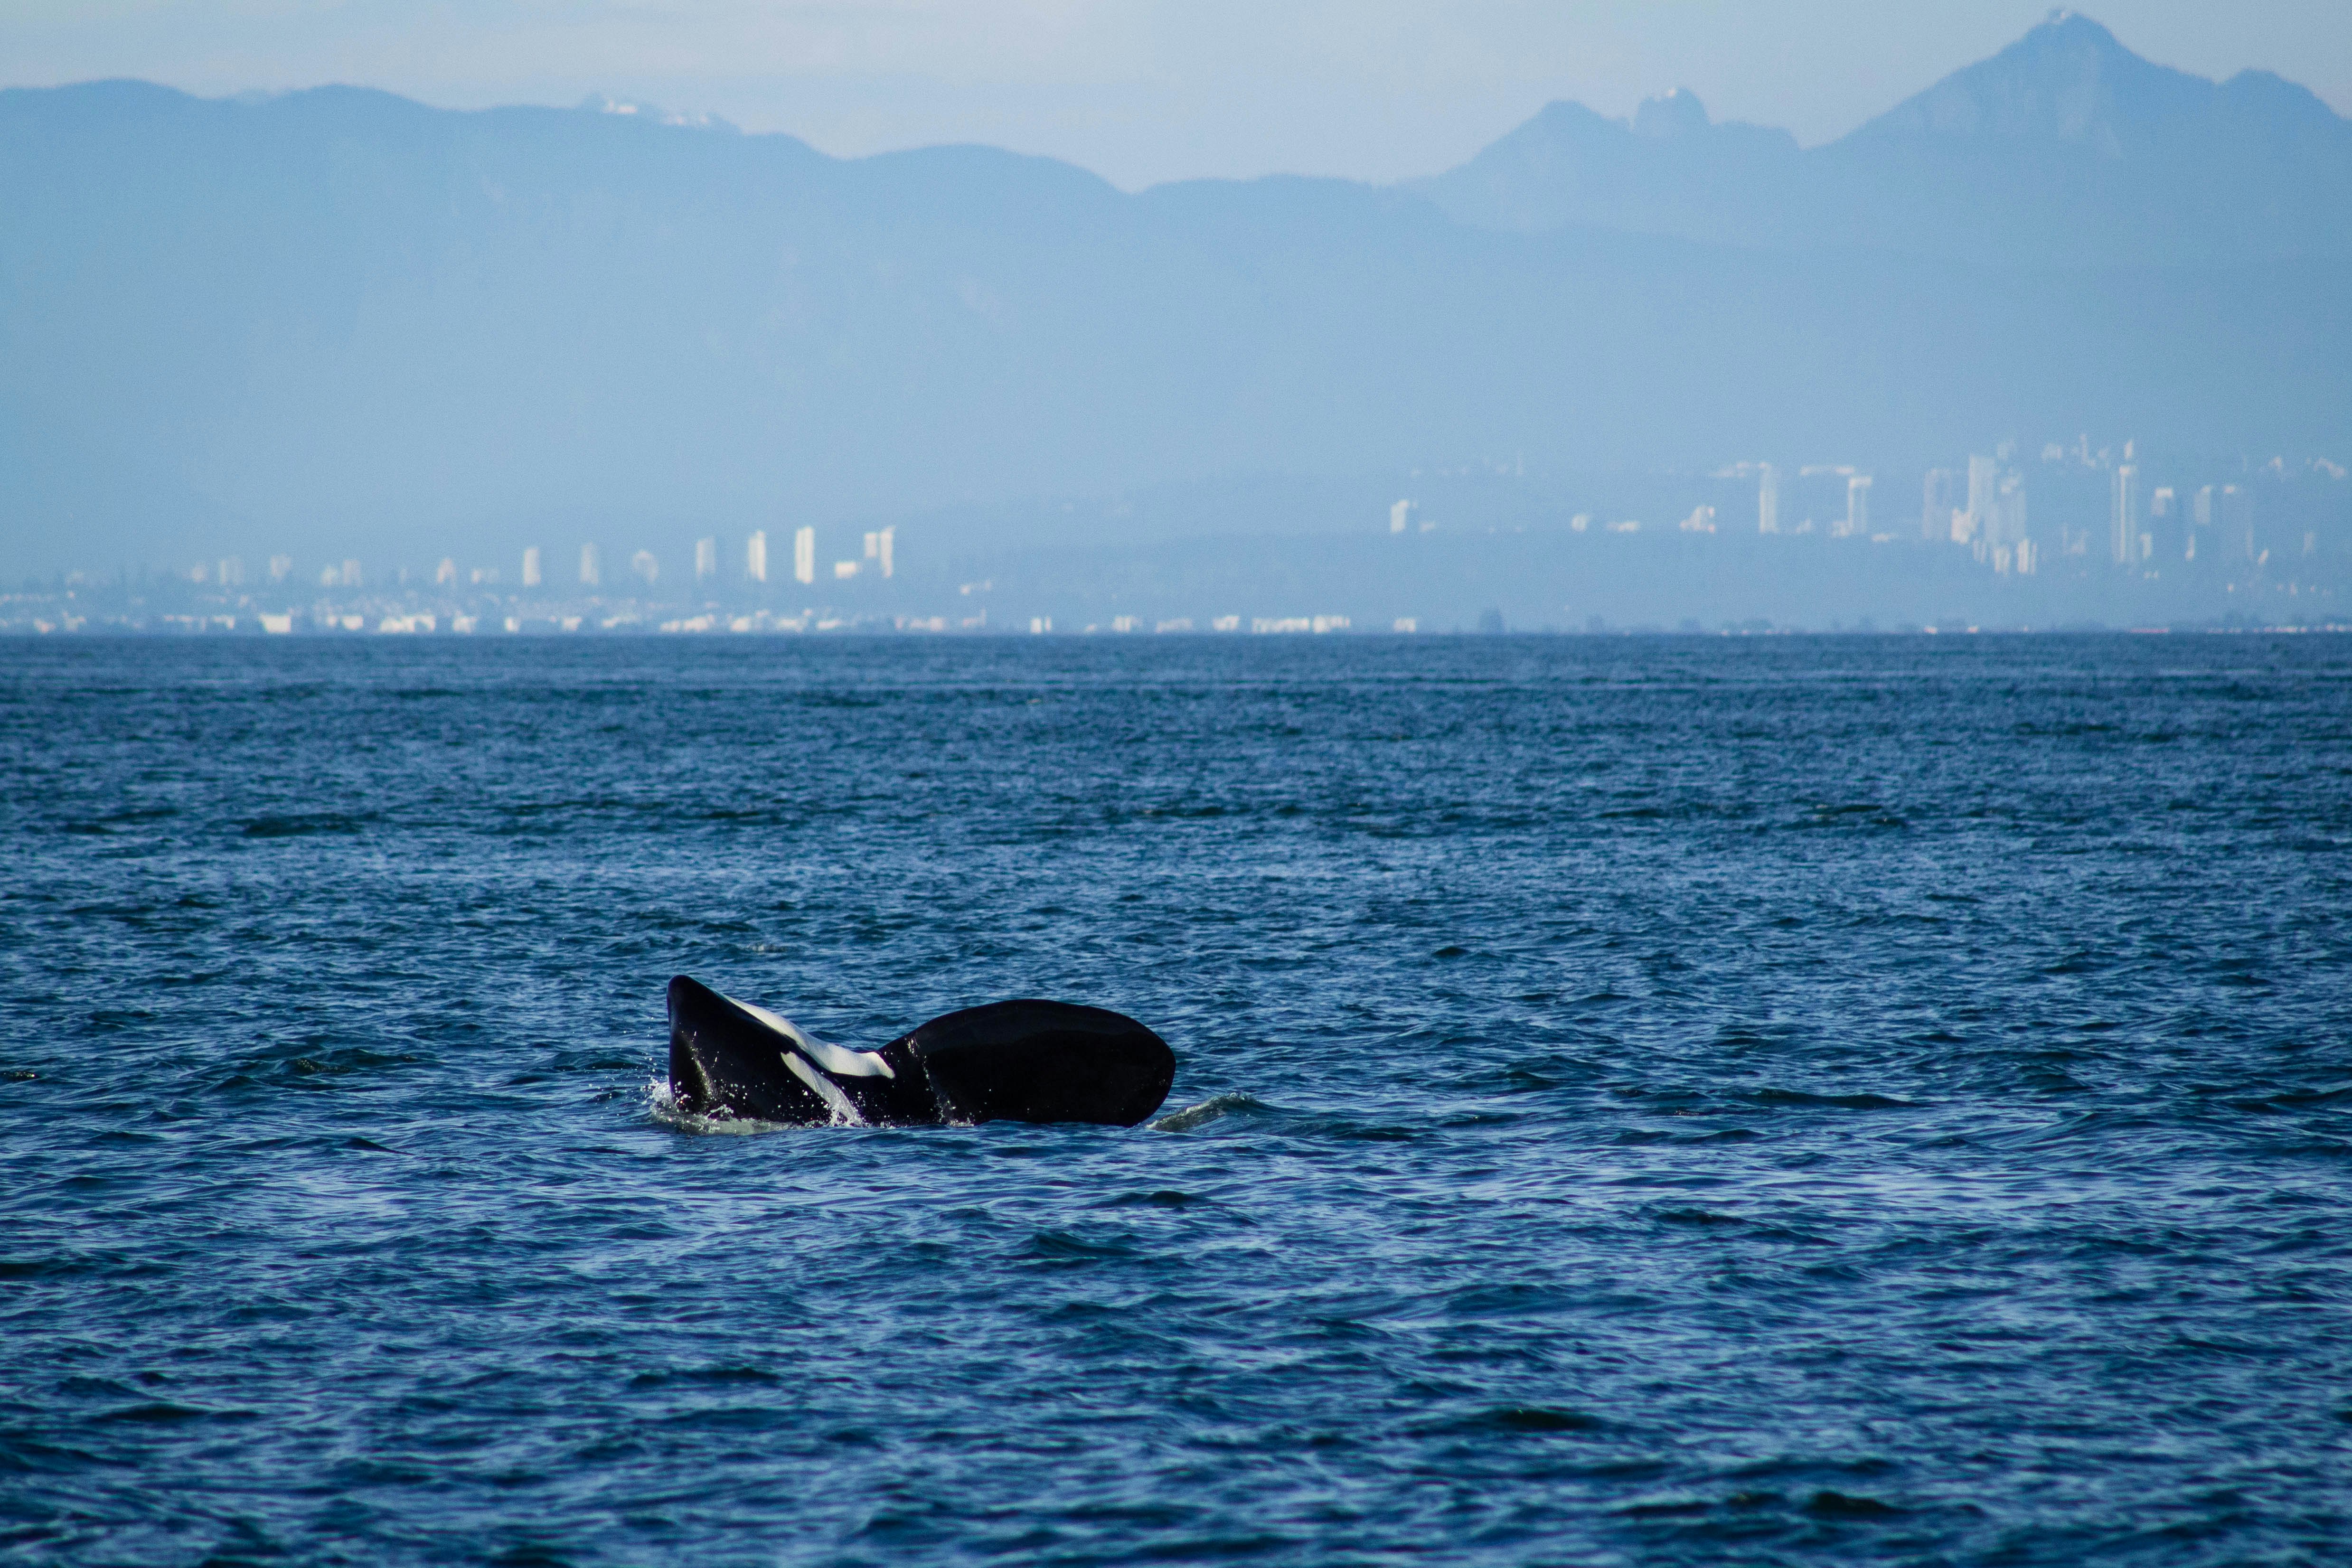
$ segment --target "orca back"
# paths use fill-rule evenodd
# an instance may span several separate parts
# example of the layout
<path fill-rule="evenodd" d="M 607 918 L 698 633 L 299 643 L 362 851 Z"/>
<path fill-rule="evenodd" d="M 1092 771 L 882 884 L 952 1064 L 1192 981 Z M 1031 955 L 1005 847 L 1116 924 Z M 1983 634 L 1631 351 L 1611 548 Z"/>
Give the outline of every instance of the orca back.
<path fill-rule="evenodd" d="M 920 1062 L 947 1120 L 962 1121 L 1076 1122 L 1124 1126 L 1137 1125 L 1159 1109 L 1173 1082 L 1173 1051 L 1160 1037 L 1136 1020 L 1107 1009 L 1041 999 L 1017 999 L 962 1009 L 931 1020 L 883 1050 L 887 1059 L 906 1049 Z"/>

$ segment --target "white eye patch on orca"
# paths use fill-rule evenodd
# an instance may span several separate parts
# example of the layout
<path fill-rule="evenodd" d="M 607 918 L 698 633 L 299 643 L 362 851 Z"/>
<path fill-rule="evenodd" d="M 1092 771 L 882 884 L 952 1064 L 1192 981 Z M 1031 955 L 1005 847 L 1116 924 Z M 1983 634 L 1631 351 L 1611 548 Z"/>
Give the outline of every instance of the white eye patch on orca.
<path fill-rule="evenodd" d="M 896 1077 L 895 1071 L 878 1053 L 853 1051 L 820 1040 L 782 1017 L 758 1006 L 730 997 L 723 998 L 783 1036 L 825 1072 L 843 1077 Z"/>

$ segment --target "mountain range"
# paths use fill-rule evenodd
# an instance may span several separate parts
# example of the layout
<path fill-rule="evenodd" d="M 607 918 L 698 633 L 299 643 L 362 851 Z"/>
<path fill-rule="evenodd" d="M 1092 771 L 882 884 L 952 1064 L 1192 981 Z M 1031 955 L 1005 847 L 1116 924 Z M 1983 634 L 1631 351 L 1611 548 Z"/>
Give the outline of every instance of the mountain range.
<path fill-rule="evenodd" d="M 837 161 L 795 140 L 581 109 L 451 112 L 346 87 L 218 101 L 130 81 L 0 94 L 0 570 L 48 571 L 216 552 L 500 552 L 554 529 L 667 542 L 707 532 L 1007 508 L 1251 475 L 1363 476 L 1448 464 L 1515 463 L 1549 473 L 1714 464 L 1732 456 L 1895 465 L 2081 430 L 2206 452 L 2352 454 L 2347 124 L 2276 78 L 2205 83 L 2139 61 L 2093 23 L 2063 16 L 1827 148 L 1708 120 L 1687 93 L 1654 101 L 1626 124 L 1558 104 L 1457 171 L 1401 188 L 1306 178 L 1188 182 L 1129 195 L 1068 164 L 969 146 Z"/>
<path fill-rule="evenodd" d="M 1785 251 L 1862 247 L 2003 267 L 2199 267 L 2300 257 L 2352 258 L 2352 125 L 2305 89 L 2268 72 L 2245 71 L 2220 84 L 2143 60 L 2092 19 L 2061 11 L 1995 57 L 1962 69 L 1834 141 L 1808 151 L 1783 131 L 1711 120 L 1695 96 L 1683 90 L 1648 100 L 1630 120 L 1608 120 L 1575 103 L 1557 102 L 1459 168 L 1410 185 L 1458 220 L 1500 230 L 1533 231 L 1584 225 Z"/>

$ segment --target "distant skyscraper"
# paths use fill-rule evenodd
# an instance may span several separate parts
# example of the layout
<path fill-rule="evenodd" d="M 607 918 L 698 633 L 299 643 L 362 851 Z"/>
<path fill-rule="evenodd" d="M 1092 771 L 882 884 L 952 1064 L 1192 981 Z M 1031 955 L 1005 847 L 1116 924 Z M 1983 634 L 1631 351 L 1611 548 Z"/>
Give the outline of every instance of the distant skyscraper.
<path fill-rule="evenodd" d="M 1840 531 L 1844 537 L 1866 537 L 1869 531 L 1869 495 L 1874 477 L 1867 475 L 1854 475 L 1848 477 L 1846 515 Z"/>
<path fill-rule="evenodd" d="M 2127 565 L 2137 561 L 2139 554 L 2137 533 L 2137 468 L 2134 464 L 2126 463 L 2116 467 L 2113 474 L 2111 503 L 2111 559 L 2115 564 Z"/>
<path fill-rule="evenodd" d="M 1932 468 L 1927 471 L 1923 486 L 1922 538 L 1930 541 L 1944 541 L 1950 538 L 1951 516 L 1957 506 L 1958 476 L 1950 469 Z"/>
<path fill-rule="evenodd" d="M 793 542 L 793 570 L 795 580 L 804 584 L 814 584 L 816 573 L 815 534 L 813 527 L 803 527 L 795 531 Z"/>
<path fill-rule="evenodd" d="M 1992 551 L 2011 553 L 2020 574 L 2032 574 L 2037 558 L 2029 544 L 2024 476 L 2012 469 L 2000 476 L 1986 528 L 1986 540 Z"/>
<path fill-rule="evenodd" d="M 579 580 L 582 585 L 591 587 L 601 586 L 601 554 L 599 547 L 594 542 L 582 545 L 579 560 Z"/>
<path fill-rule="evenodd" d="M 2193 552 L 2183 549 L 2183 537 L 2187 532 L 2184 508 L 2180 506 L 2177 492 L 2170 486 L 2158 486 L 2149 494 L 2148 531 L 2153 549 L 2178 553 L 2193 559 Z"/>
<path fill-rule="evenodd" d="M 2255 539 L 2252 496 L 2239 486 L 2223 486 L 2216 497 L 2215 504 L 2219 554 L 2224 560 L 2254 562 L 2260 559 Z"/>
<path fill-rule="evenodd" d="M 887 528 L 878 531 L 877 538 L 878 548 L 877 558 L 879 571 L 886 580 L 894 575 L 894 551 L 895 528 Z"/>
<path fill-rule="evenodd" d="M 695 549 L 695 576 L 698 582 L 715 579 L 718 570 L 718 549 L 715 537 L 697 539 Z"/>
<path fill-rule="evenodd" d="M 641 549 L 633 554 L 630 563 L 630 570 L 649 586 L 656 580 L 658 573 L 658 560 L 651 551 Z"/>
<path fill-rule="evenodd" d="M 746 546 L 746 575 L 751 581 L 763 583 L 767 580 L 767 559 L 765 530 L 754 530 L 749 536 Z"/>
<path fill-rule="evenodd" d="M 225 587 L 242 587 L 244 580 L 244 569 L 241 558 L 231 557 L 221 559 L 217 564 L 217 575 L 219 583 Z"/>
<path fill-rule="evenodd" d="M 523 587 L 537 587 L 542 583 L 541 553 L 540 547 L 534 546 L 526 549 L 523 554 L 521 571 Z"/>
<path fill-rule="evenodd" d="M 444 557 L 436 569 L 435 580 L 436 585 L 454 585 L 457 579 L 457 572 L 453 558 Z"/>
<path fill-rule="evenodd" d="M 268 576 L 272 582 L 282 581 L 291 573 L 293 564 L 292 557 L 285 555 L 272 555 L 268 561 Z"/>
<path fill-rule="evenodd" d="M 1409 517 L 1413 504 L 1408 499 L 1399 499 L 1392 504 L 1389 511 L 1390 531 L 1393 536 L 1406 533 Z"/>
<path fill-rule="evenodd" d="M 1768 463 L 1761 465 L 1759 491 L 1759 534 L 1771 535 L 1780 533 L 1779 508 L 1779 475 L 1774 465 Z"/>
<path fill-rule="evenodd" d="M 348 559 L 343 562 L 341 573 L 341 586 L 348 588 L 357 588 L 362 586 L 362 573 L 360 560 Z"/>
<path fill-rule="evenodd" d="M 1981 540 L 1990 521 L 1998 493 L 1998 464 L 1995 457 L 1971 455 L 1969 460 L 1967 505 L 1965 521 L 1955 519 L 1951 535 L 1956 542 L 1970 543 Z"/>

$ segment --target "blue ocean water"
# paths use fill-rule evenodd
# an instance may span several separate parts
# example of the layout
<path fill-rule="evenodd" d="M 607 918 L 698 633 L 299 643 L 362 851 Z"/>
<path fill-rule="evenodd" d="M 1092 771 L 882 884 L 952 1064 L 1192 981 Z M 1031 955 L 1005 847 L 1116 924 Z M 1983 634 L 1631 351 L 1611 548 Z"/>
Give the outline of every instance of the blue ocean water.
<path fill-rule="evenodd" d="M 21 641 L 0 650 L 0 1554 L 47 1562 L 1995 1563 L 2342 1561 L 2352 1526 L 2352 643 L 2330 637 L 2053 638 Z M 1157 1028 L 1180 1058 L 1167 1113 L 1150 1127 L 716 1131 L 665 1109 L 663 984 L 686 971 L 855 1045 L 973 1001 L 1034 994 L 1113 1006 Z"/>

